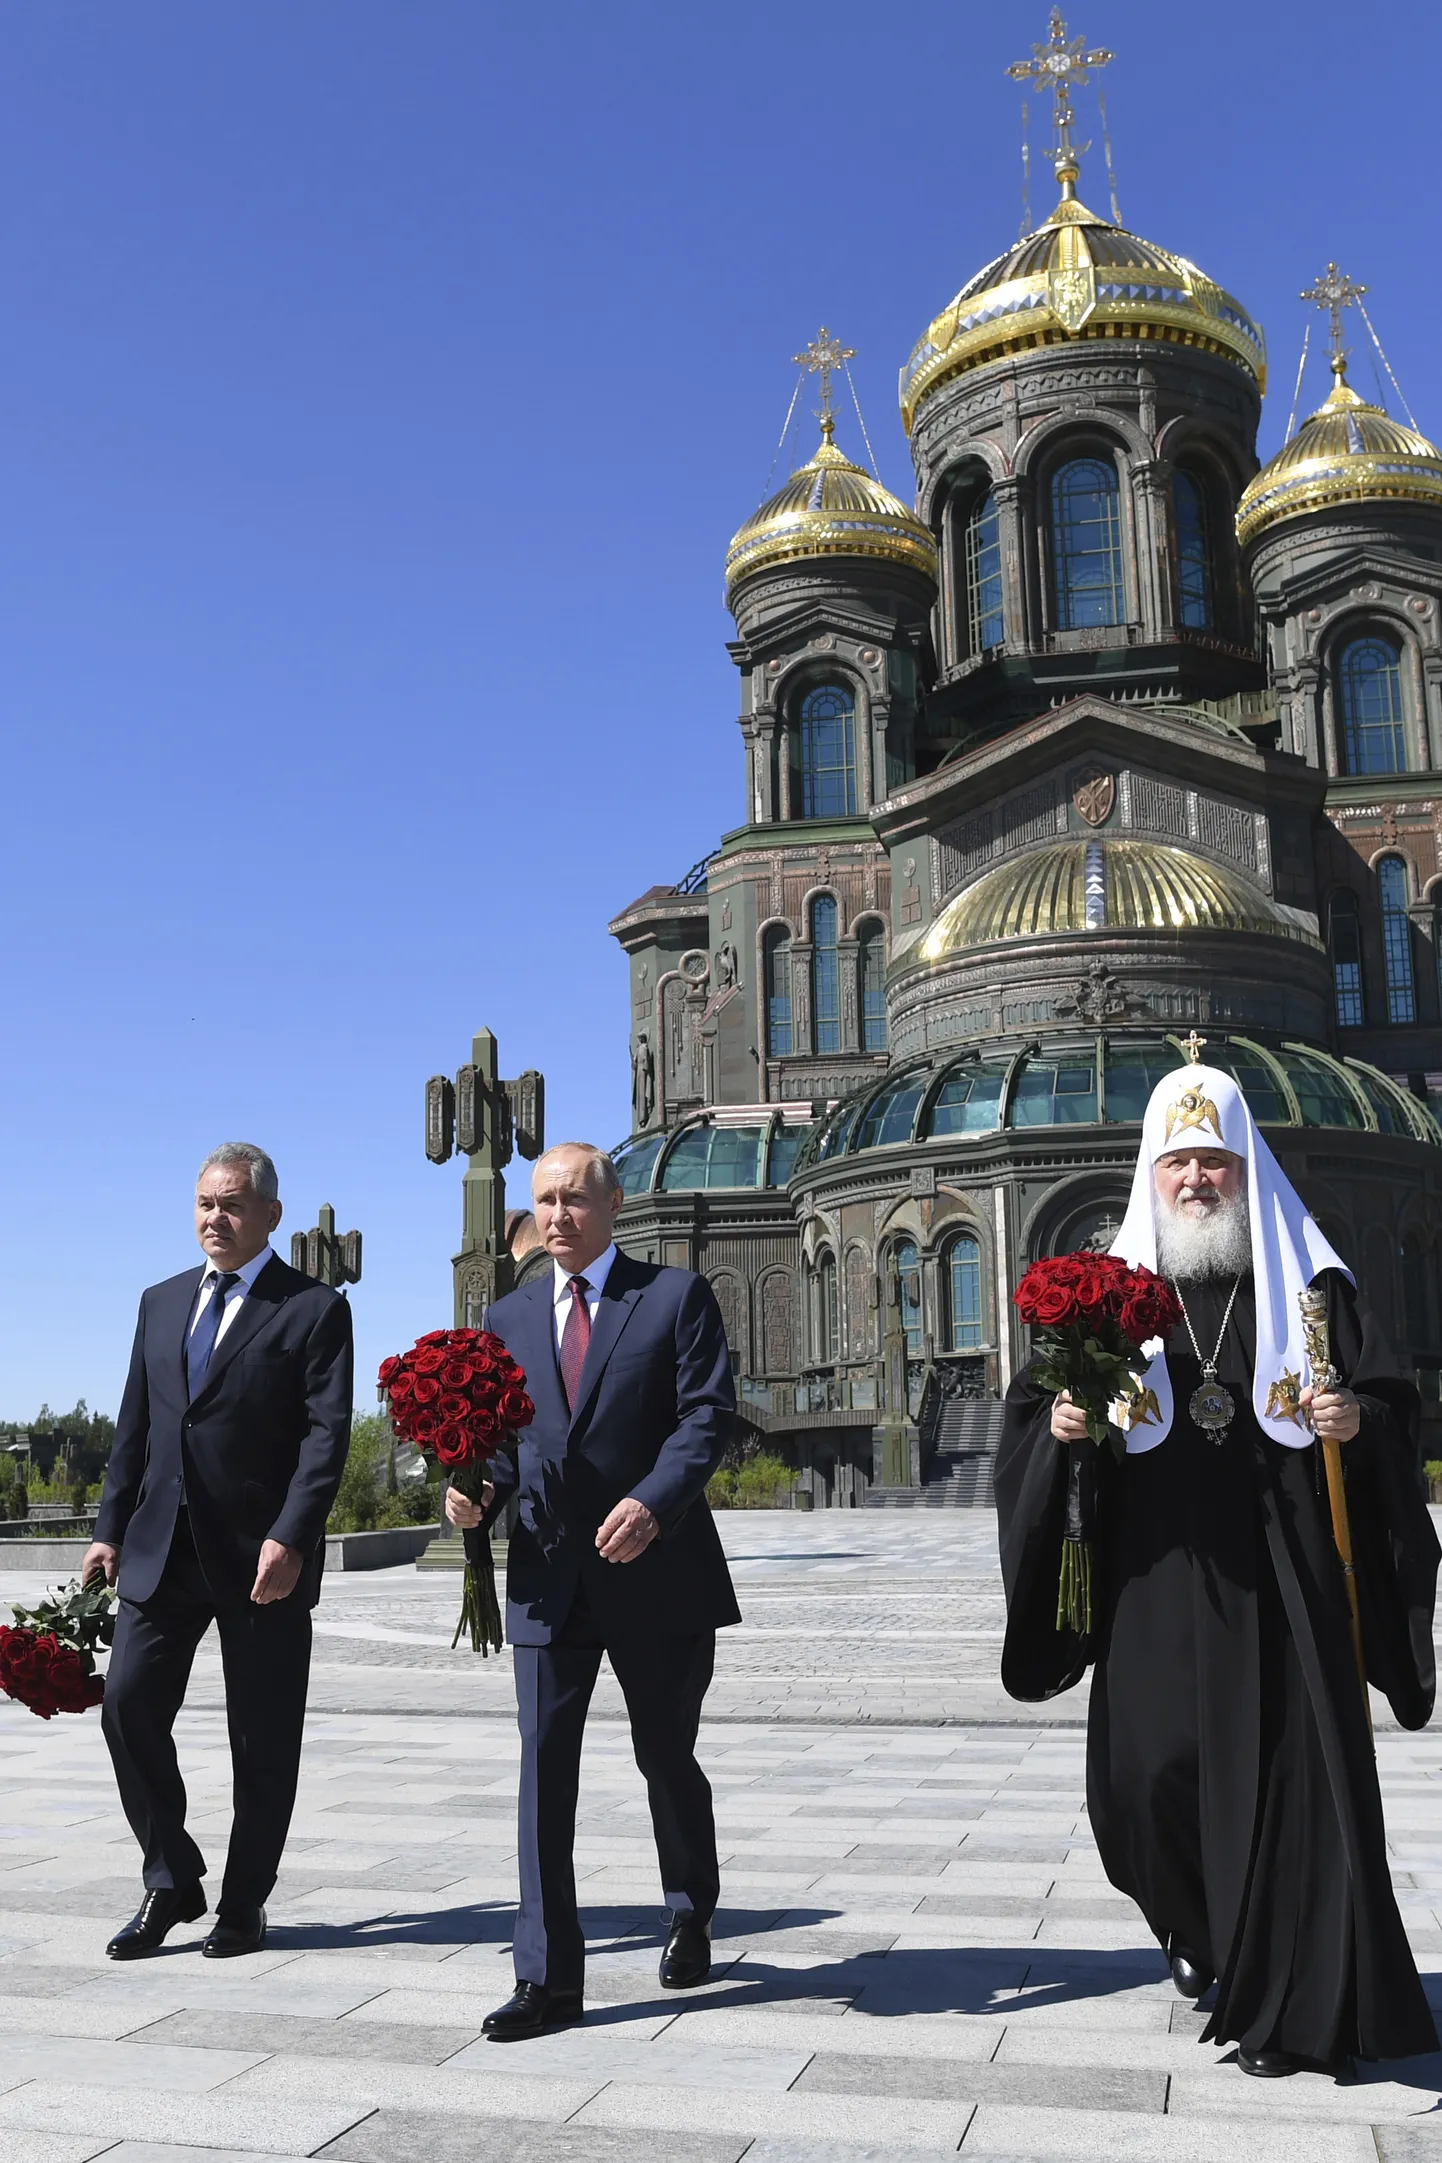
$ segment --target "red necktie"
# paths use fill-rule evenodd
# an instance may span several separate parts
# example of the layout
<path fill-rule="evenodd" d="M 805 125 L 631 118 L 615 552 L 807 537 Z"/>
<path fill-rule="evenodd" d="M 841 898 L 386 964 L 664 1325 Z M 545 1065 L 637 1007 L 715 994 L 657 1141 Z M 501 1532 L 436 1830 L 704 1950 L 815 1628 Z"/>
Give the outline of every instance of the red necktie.
<path fill-rule="evenodd" d="M 591 1319 L 586 1296 L 590 1286 L 584 1276 L 572 1276 L 567 1285 L 572 1304 L 564 1326 L 560 1350 L 561 1375 L 569 1409 L 574 1411 L 578 1398 L 580 1381 L 591 1336 Z"/>

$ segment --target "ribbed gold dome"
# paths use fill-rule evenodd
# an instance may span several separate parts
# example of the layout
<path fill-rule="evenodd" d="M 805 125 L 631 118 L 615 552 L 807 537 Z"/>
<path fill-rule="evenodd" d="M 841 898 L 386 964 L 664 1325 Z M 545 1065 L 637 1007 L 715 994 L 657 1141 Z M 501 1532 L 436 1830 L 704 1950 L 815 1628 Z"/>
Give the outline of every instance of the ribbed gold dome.
<path fill-rule="evenodd" d="M 1329 397 L 1243 491 L 1237 514 L 1237 538 L 1245 545 L 1276 521 L 1346 502 L 1397 499 L 1420 501 L 1442 510 L 1442 451 L 1419 433 L 1391 419 L 1380 407 L 1367 403 L 1348 385 L 1340 356 L 1333 364 L 1338 378 Z"/>
<path fill-rule="evenodd" d="M 834 446 L 829 414 L 823 422 L 823 441 L 814 457 L 735 534 L 726 553 L 726 584 L 728 601 L 742 581 L 758 572 L 793 560 L 839 556 L 880 558 L 903 565 L 934 582 L 937 576 L 937 552 L 932 535 L 909 508 Z"/>
<path fill-rule="evenodd" d="M 1138 840 L 1068 841 L 1048 845 L 982 875 L 945 907 L 921 943 L 921 959 L 931 963 L 976 946 L 1017 938 L 1121 928 L 1166 931 L 1236 931 L 1290 938 L 1316 946 L 1315 936 L 1241 876 L 1178 847 Z"/>
<path fill-rule="evenodd" d="M 1264 391 L 1266 363 L 1264 335 L 1242 306 L 1189 262 L 1102 219 L 1074 197 L 1075 167 L 1060 167 L 1064 196 L 1046 223 L 978 272 L 932 323 L 901 371 L 899 391 L 903 422 L 910 435 L 918 409 L 932 391 L 955 376 L 1018 350 L 1079 339 L 1139 338 L 1204 347 L 1240 364 Z"/>

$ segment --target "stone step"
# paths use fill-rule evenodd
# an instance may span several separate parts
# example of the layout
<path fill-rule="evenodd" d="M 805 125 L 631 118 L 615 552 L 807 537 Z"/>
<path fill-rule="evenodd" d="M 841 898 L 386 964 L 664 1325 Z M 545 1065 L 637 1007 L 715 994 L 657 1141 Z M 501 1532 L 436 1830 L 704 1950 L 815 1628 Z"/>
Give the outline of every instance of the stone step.
<path fill-rule="evenodd" d="M 867 1491 L 864 1507 L 990 1507 L 994 1505 L 994 1458 L 989 1452 L 938 1452 L 932 1459 L 927 1479 L 920 1488 L 873 1486 Z"/>

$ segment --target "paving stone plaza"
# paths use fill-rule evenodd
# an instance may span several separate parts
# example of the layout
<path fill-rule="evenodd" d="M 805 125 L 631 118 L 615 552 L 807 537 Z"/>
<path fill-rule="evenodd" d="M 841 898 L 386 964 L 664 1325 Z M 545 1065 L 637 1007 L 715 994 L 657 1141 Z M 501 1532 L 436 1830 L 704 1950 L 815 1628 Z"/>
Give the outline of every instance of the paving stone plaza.
<path fill-rule="evenodd" d="M 482 2016 L 509 1993 L 517 1752 L 508 1663 L 449 1651 L 457 1584 L 449 1573 L 403 1569 L 326 1580 L 300 1799 L 265 1952 L 234 1963 L 202 1961 L 203 1923 L 176 1931 L 160 1956 L 118 1969 L 103 1958 L 105 1938 L 135 1908 L 139 1874 L 96 1717 L 42 1722 L 0 1700 L 0 2163 L 234 2163 L 317 2156 L 357 2163 L 600 2163 L 881 2163 L 921 2156 L 1150 2163 L 1404 2163 L 1442 2154 L 1442 2060 L 1370 2068 L 1361 2080 L 1249 2080 L 1197 2038 L 1203 2019 L 1176 1997 L 1136 1910 L 1103 1880 L 1084 1814 L 1084 1691 L 1035 1710 L 1011 1704 L 995 1681 L 1003 1615 L 992 1511 L 947 1512 L 740 1513 L 719 1518 L 746 1619 L 722 1636 L 701 1750 L 716 1790 L 724 1878 L 712 1983 L 684 1996 L 657 1988 L 661 1915 L 647 1808 L 613 1684 L 604 1670 L 588 1733 L 576 1856 L 590 1951 L 586 2026 L 503 2047 L 480 2040 Z M 1379 1720 L 1378 1747 L 1398 1895 L 1434 2004 L 1442 2005 L 1442 1750 L 1433 1734 L 1407 1735 Z M 203 1648 L 179 1733 L 195 1828 L 217 1884 L 228 1823 L 228 1756 L 214 1639 Z M 0 1600 L 31 1597 L 39 1579 L 0 1577 Z"/>

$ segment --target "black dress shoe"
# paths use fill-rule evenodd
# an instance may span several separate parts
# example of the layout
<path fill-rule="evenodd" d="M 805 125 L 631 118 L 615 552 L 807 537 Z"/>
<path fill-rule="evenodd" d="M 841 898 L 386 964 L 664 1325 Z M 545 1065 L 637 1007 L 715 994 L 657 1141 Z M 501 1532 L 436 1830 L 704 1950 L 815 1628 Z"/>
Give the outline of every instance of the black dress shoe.
<path fill-rule="evenodd" d="M 490 2040 L 505 2041 L 536 2034 L 547 2028 L 579 2022 L 585 2017 L 581 1992 L 554 1991 L 544 1985 L 524 1981 L 518 1983 L 514 1995 L 504 2004 L 483 2019 L 483 2032 Z"/>
<path fill-rule="evenodd" d="M 1237 2062 L 1243 2072 L 1254 2077 L 1271 2078 L 1285 2077 L 1307 2068 L 1310 2062 L 1287 2052 L 1276 2050 L 1251 2051 L 1238 2047 Z"/>
<path fill-rule="evenodd" d="M 262 1905 L 231 1908 L 218 1914 L 215 1926 L 203 1942 L 201 1949 L 203 1956 L 210 1958 L 224 1958 L 235 1957 L 259 1951 L 266 1943 L 267 1927 L 266 1911 Z"/>
<path fill-rule="evenodd" d="M 692 1916 L 672 1915 L 670 1933 L 659 1964 L 659 1978 L 663 1988 L 684 1989 L 697 1987 L 708 1979 L 711 1967 L 710 1925 L 698 1923 Z"/>
<path fill-rule="evenodd" d="M 105 1951 L 112 1959 L 123 1960 L 141 1957 L 158 1950 L 170 1930 L 180 1923 L 198 1920 L 206 1911 L 206 1900 L 201 1885 L 197 1883 L 186 1887 L 148 1890 L 134 1918 L 109 1941 Z"/>
<path fill-rule="evenodd" d="M 1174 1943 L 1170 1953 L 1171 1978 L 1180 1997 L 1194 2001 L 1200 1999 L 1217 1979 L 1189 1953 Z"/>

